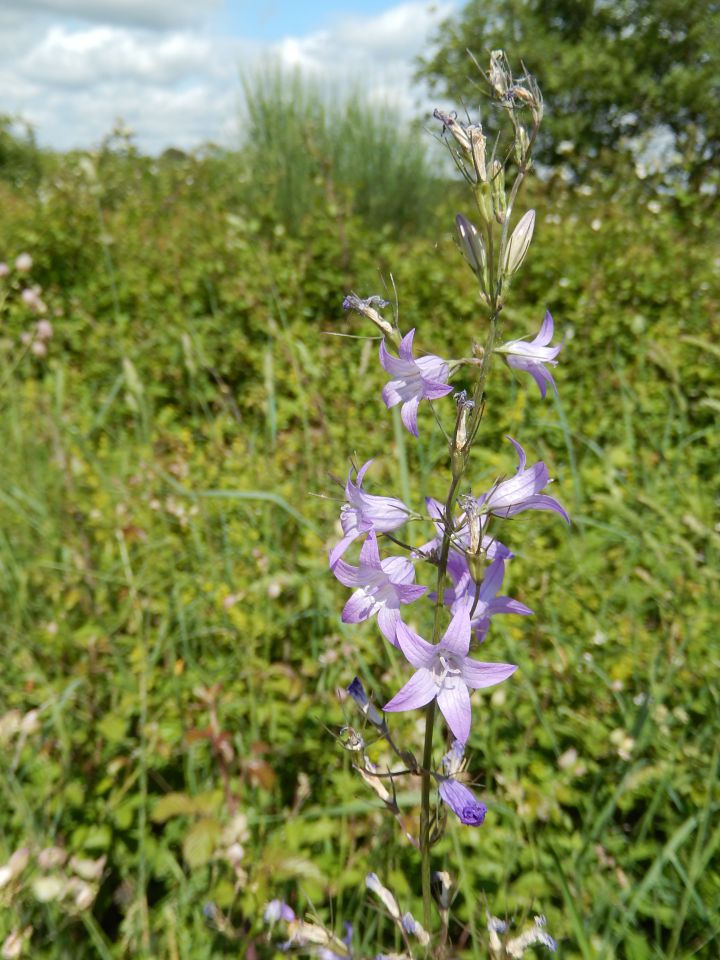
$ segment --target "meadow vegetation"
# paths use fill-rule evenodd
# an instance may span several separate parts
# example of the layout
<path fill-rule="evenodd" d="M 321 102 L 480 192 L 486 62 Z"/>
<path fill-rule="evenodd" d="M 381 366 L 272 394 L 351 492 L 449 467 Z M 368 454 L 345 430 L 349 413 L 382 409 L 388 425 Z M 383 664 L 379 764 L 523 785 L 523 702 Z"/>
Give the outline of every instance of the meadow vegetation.
<path fill-rule="evenodd" d="M 93 154 L 48 155 L 19 138 L 0 172 L 0 257 L 10 268 L 0 282 L 0 638 L 0 864 L 27 847 L 27 865 L 0 888 L 0 939 L 33 926 L 26 956 L 54 959 L 271 957 L 262 909 L 275 896 L 332 922 L 353 921 L 357 946 L 370 951 L 388 922 L 365 900 L 364 875 L 374 869 L 409 906 L 420 900 L 414 854 L 387 841 L 395 829 L 334 739 L 343 725 L 359 719 L 336 695 L 357 673 L 382 701 L 403 679 L 373 624 L 345 627 L 338 617 L 346 593 L 326 570 L 348 458 L 386 450 L 372 469 L 378 489 L 400 470 L 400 488 L 382 490 L 413 502 L 440 493 L 434 471 L 445 447 L 428 428 L 410 448 L 396 422 L 376 416 L 383 378 L 375 341 L 335 337 L 368 333 L 340 308 L 345 292 L 388 295 L 392 273 L 404 327 L 418 326 L 427 348 L 456 355 L 469 338 L 482 339 L 474 278 L 456 253 L 453 224 L 461 193 L 433 171 L 446 163 L 422 130 L 397 133 L 395 123 L 354 102 L 346 125 L 311 93 L 291 111 L 284 88 L 266 84 L 249 97 L 247 149 L 143 157 L 120 135 Z M 451 826 L 439 850 L 460 870 L 467 956 L 483 957 L 485 910 L 512 919 L 543 911 L 566 959 L 717 957 L 720 895 L 717 473 L 720 413 L 717 228 L 706 197 L 662 189 L 621 168 L 580 183 L 557 173 L 531 182 L 525 204 L 537 208 L 535 239 L 508 310 L 514 337 L 534 333 L 548 306 L 566 343 L 557 375 L 561 398 L 541 405 L 503 369 L 490 388 L 504 392 L 472 463 L 477 488 L 516 465 L 501 436 L 520 436 L 531 457 L 546 461 L 573 522 L 570 531 L 539 514 L 511 572 L 510 592 L 538 614 L 496 623 L 493 656 L 521 665 L 514 678 L 475 704 L 481 716 L 469 745 L 489 817 L 477 831 Z M 400 797 L 409 818 L 416 815 L 418 794 Z M 23 251 L 33 258 L 29 271 L 13 265 Z M 35 284 L 40 307 L 21 298 Z"/>

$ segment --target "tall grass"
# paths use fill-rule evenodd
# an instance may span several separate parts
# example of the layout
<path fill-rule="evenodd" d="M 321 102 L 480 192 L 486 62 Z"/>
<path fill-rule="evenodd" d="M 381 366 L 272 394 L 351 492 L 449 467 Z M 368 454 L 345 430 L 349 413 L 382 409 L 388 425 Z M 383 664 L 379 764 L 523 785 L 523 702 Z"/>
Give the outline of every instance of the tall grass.
<path fill-rule="evenodd" d="M 388 228 L 395 232 L 402 228 L 422 226 L 421 217 L 441 194 L 441 183 L 432 175 L 426 152 L 427 136 L 399 118 L 390 106 L 376 106 L 358 91 L 350 91 L 340 97 L 331 95 L 317 82 L 298 71 L 286 71 L 276 64 L 269 63 L 242 78 L 244 97 L 242 128 L 257 188 L 268 191 L 280 222 L 292 232 L 317 209 L 318 203 L 326 203 L 336 216 L 356 215 L 377 229 Z"/>

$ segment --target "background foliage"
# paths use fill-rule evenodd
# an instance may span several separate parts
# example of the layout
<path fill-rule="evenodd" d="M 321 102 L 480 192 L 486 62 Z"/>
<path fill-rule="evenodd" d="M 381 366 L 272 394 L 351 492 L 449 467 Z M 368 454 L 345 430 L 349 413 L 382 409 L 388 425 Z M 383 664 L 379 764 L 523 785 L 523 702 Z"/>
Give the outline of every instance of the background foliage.
<path fill-rule="evenodd" d="M 344 129 L 325 121 L 311 95 L 291 122 L 281 89 L 249 119 L 256 134 L 247 152 L 140 157 L 123 135 L 112 136 L 95 155 L 47 155 L 26 144 L 38 181 L 0 170 L 0 237 L 10 272 L 3 280 L 0 386 L 0 624 L 4 662 L 0 680 L 0 862 L 27 846 L 29 867 L 1 892 L 0 936 L 31 923 L 33 958 L 263 956 L 273 953 L 260 917 L 266 900 L 279 895 L 334 922 L 355 921 L 357 944 L 369 953 L 390 930 L 363 898 L 363 875 L 374 869 L 412 909 L 420 893 L 413 851 L 392 852 L 395 827 L 355 775 L 332 734 L 358 719 L 335 695 L 357 672 L 382 700 L 404 675 L 400 660 L 369 625 L 347 628 L 338 620 L 345 592 L 326 571 L 326 548 L 336 540 L 337 485 L 351 454 L 375 458 L 375 489 L 413 498 L 441 492 L 444 451 L 428 415 L 412 448 L 381 405 L 376 343 L 327 335 L 369 333 L 339 309 L 344 292 L 375 293 L 394 275 L 403 327 L 417 326 L 423 348 L 458 357 L 481 332 L 472 276 L 457 253 L 450 228 L 458 208 L 472 215 L 454 186 L 436 183 L 415 143 L 381 124 L 341 162 Z M 473 470 L 478 486 L 515 465 L 502 435 L 518 436 L 532 456 L 546 459 L 574 523 L 569 533 L 542 515 L 508 539 L 518 551 L 508 591 L 537 610 L 535 618 L 493 624 L 491 658 L 519 662 L 518 678 L 478 700 L 471 766 L 491 813 L 481 831 L 451 827 L 436 856 L 460 875 L 457 925 L 465 924 L 467 955 L 483 956 L 484 911 L 515 919 L 542 910 L 565 958 L 715 956 L 720 920 L 717 643 L 712 631 L 718 603 L 717 465 L 719 440 L 717 228 L 699 197 L 656 194 L 621 167 L 574 188 L 559 176 L 531 184 L 527 203 L 538 208 L 537 235 L 504 321 L 508 337 L 534 332 L 547 305 L 567 339 L 558 373 L 560 400 L 544 403 L 500 365 L 493 371 L 483 440 Z M 36 854 L 53 843 L 86 863 L 105 857 L 91 908 L 37 895 L 44 875 Z M 45 353 L 34 351 L 38 318 L 21 299 L 21 290 L 37 284 L 54 331 Z M 23 250 L 34 257 L 29 275 L 12 266 Z M 402 802 L 412 818 L 418 798 L 412 784 Z M 262 116 L 286 116 L 285 124 L 260 128 Z M 395 729 L 413 734 L 414 717 L 403 715 Z M 299 183 L 290 199 L 282 171 Z M 409 171 L 400 195 L 397 170 Z"/>
<path fill-rule="evenodd" d="M 483 86 L 466 52 L 472 49 L 484 63 L 483 52 L 498 48 L 512 49 L 515 63 L 523 62 L 531 73 L 540 78 L 549 111 L 539 138 L 539 158 L 550 164 L 564 163 L 583 177 L 590 169 L 617 169 L 619 152 L 628 166 L 635 145 L 650 137 L 657 144 L 650 152 L 676 183 L 687 178 L 693 190 L 716 173 L 720 136 L 720 115 L 716 106 L 720 90 L 720 5 L 714 0 L 700 0 L 688 6 L 683 0 L 492 0 L 470 0 L 459 13 L 440 26 L 432 53 L 423 60 L 420 75 L 430 79 L 454 104 L 462 99 L 473 109 L 484 102 Z M 657 140 L 659 129 L 670 135 Z"/>

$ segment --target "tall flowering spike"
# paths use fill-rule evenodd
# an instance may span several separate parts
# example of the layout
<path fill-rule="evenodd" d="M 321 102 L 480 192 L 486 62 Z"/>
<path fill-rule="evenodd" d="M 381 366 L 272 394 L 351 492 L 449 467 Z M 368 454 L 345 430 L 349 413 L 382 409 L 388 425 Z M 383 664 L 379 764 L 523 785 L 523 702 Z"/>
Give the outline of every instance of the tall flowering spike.
<path fill-rule="evenodd" d="M 358 623 L 377 615 L 378 625 L 385 638 L 397 647 L 396 630 L 401 622 L 399 605 L 413 602 L 425 593 L 428 588 L 414 584 L 415 572 L 412 562 L 402 557 L 391 557 L 380 560 L 376 536 L 371 531 L 362 547 L 358 567 L 352 566 L 341 559 L 332 567 L 332 571 L 338 580 L 346 586 L 357 588 L 343 608 L 342 619 L 344 623 Z"/>
<path fill-rule="evenodd" d="M 469 690 L 492 686 L 508 678 L 516 669 L 515 665 L 500 663 L 484 663 L 476 661 L 468 656 L 471 633 L 471 625 L 467 607 L 463 607 L 455 615 L 441 641 L 435 645 L 427 642 L 412 631 L 401 621 L 397 628 L 397 643 L 416 672 L 403 687 L 384 707 L 385 711 L 396 712 L 420 708 L 437 699 L 438 706 L 455 738 L 465 744 L 470 733 L 471 713 Z"/>
<path fill-rule="evenodd" d="M 549 510 L 559 513 L 567 523 L 570 523 L 569 517 L 560 503 L 554 498 L 538 492 L 550 483 L 549 472 L 544 462 L 540 461 L 526 470 L 526 455 L 520 444 L 511 437 L 506 437 L 516 449 L 519 462 L 515 476 L 499 483 L 489 492 L 479 499 L 478 505 L 482 512 L 504 518 L 510 517 L 528 509 Z"/>
<path fill-rule="evenodd" d="M 362 487 L 363 477 L 373 461 L 369 459 L 357 472 L 356 482 L 352 481 L 352 469 L 349 473 L 345 488 L 346 502 L 341 509 L 340 519 L 344 535 L 342 539 L 330 553 L 329 564 L 331 568 L 344 553 L 352 542 L 371 531 L 382 533 L 393 531 L 405 523 L 410 512 L 403 502 L 396 498 L 373 495 L 365 492 Z"/>
<path fill-rule="evenodd" d="M 562 343 L 555 346 L 550 346 L 554 333 L 554 323 L 551 314 L 547 311 L 542 325 L 536 337 L 530 342 L 520 339 L 510 341 L 497 348 L 496 352 L 504 354 L 507 363 L 512 368 L 528 372 L 534 379 L 542 395 L 545 399 L 548 383 L 557 395 L 557 388 L 551 372 L 547 369 L 546 365 L 556 366 L 557 362 L 556 358 L 562 348 Z"/>
<path fill-rule="evenodd" d="M 395 357 L 386 350 L 384 338 L 380 345 L 380 364 L 393 377 L 382 390 L 382 397 L 388 409 L 402 403 L 401 415 L 404 425 L 411 434 L 418 437 L 417 414 L 420 399 L 438 399 L 451 392 L 452 386 L 447 382 L 449 378 L 449 368 L 447 362 L 434 354 L 414 359 L 412 348 L 415 331 L 414 329 L 403 337 L 399 347 L 399 357 Z"/>

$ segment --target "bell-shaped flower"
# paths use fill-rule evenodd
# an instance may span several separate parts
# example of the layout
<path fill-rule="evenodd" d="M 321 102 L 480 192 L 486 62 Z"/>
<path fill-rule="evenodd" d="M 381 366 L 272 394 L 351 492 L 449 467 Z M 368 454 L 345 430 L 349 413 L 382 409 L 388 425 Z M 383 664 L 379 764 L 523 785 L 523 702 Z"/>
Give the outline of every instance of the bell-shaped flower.
<path fill-rule="evenodd" d="M 414 583 L 415 570 L 411 561 L 403 557 L 391 557 L 380 560 L 376 535 L 370 531 L 361 549 L 358 567 L 350 565 L 340 558 L 331 569 L 338 580 L 346 586 L 356 588 L 342 611 L 342 620 L 346 623 L 358 623 L 377 615 L 378 625 L 385 638 L 397 646 L 396 631 L 401 622 L 399 605 L 413 602 L 425 593 L 428 588 Z"/>
<path fill-rule="evenodd" d="M 500 482 L 478 500 L 478 507 L 482 512 L 504 518 L 510 517 L 528 509 L 549 510 L 559 513 L 567 523 L 570 523 L 569 517 L 560 503 L 554 498 L 539 492 L 551 482 L 547 466 L 541 461 L 526 469 L 526 455 L 520 444 L 510 437 L 506 437 L 516 449 L 519 461 L 516 473 L 512 478 Z"/>
<path fill-rule="evenodd" d="M 496 352 L 504 354 L 506 361 L 510 367 L 528 372 L 534 378 L 543 399 L 546 395 L 548 383 L 557 395 L 557 388 L 551 372 L 547 369 L 547 365 L 555 366 L 557 362 L 556 358 L 562 348 L 562 343 L 555 346 L 550 346 L 554 333 L 554 325 L 552 315 L 547 311 L 542 325 L 536 337 L 530 342 L 520 339 L 510 341 L 496 348 Z"/>
<path fill-rule="evenodd" d="M 493 686 L 509 677 L 516 669 L 515 665 L 503 663 L 485 663 L 476 661 L 468 656 L 471 634 L 471 625 L 467 607 L 462 607 L 453 617 L 444 636 L 438 644 L 429 643 L 400 622 L 397 627 L 396 640 L 402 651 L 416 671 L 412 677 L 384 707 L 385 711 L 396 712 L 420 708 L 437 699 L 438 706 L 454 736 L 464 744 L 470 733 L 471 713 L 469 690 Z"/>
<path fill-rule="evenodd" d="M 478 591 L 465 558 L 460 555 L 457 561 L 448 570 L 455 585 L 445 592 L 445 602 L 454 613 L 464 607 L 471 611 L 471 626 L 477 640 L 481 641 L 489 629 L 491 616 L 499 614 L 532 615 L 533 611 L 523 603 L 507 596 L 496 596 L 502 585 L 505 573 L 505 560 L 498 558 L 491 562 L 485 570 L 483 579 Z"/>
<path fill-rule="evenodd" d="M 453 811 L 464 825 L 477 826 L 483 824 L 487 811 L 486 805 L 479 802 L 471 790 L 462 783 L 451 778 L 443 778 L 438 785 L 439 793 L 441 798 Z"/>
<path fill-rule="evenodd" d="M 449 367 L 446 361 L 435 355 L 428 355 L 415 359 L 413 356 L 412 347 L 415 330 L 413 329 L 403 337 L 399 347 L 399 357 L 395 357 L 386 350 L 384 338 L 380 345 L 380 364 L 393 378 L 383 388 L 382 397 L 388 409 L 402 402 L 401 416 L 403 423 L 410 433 L 418 437 L 417 415 L 420 399 L 438 399 L 451 392 L 452 386 L 447 382 L 449 378 Z"/>
<path fill-rule="evenodd" d="M 329 563 L 331 569 L 352 542 L 371 531 L 382 533 L 393 531 L 405 523 L 410 511 L 400 499 L 369 494 L 362 489 L 362 482 L 365 474 L 373 461 L 369 459 L 357 472 L 356 482 L 352 481 L 352 469 L 349 473 L 345 488 L 346 502 L 341 509 L 340 519 L 344 536 L 330 554 Z"/>

